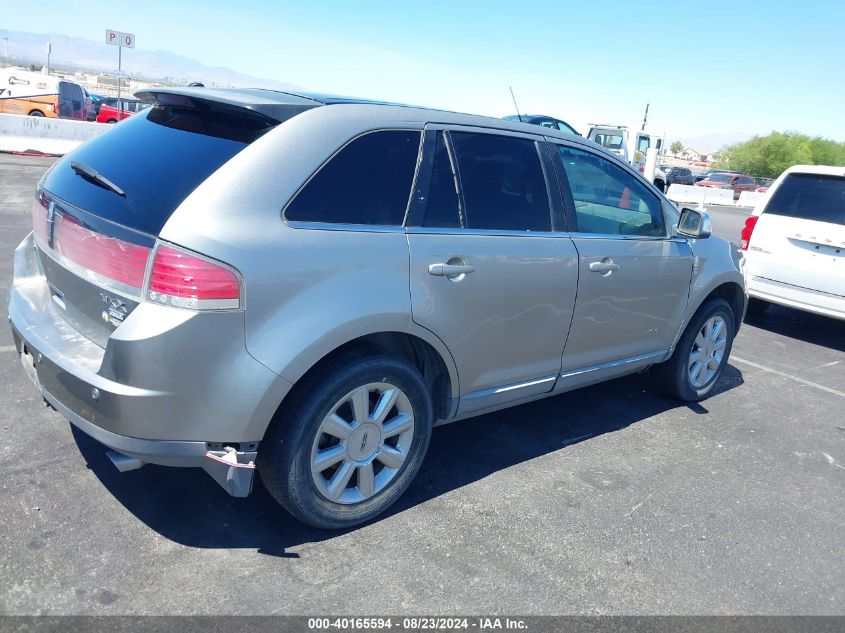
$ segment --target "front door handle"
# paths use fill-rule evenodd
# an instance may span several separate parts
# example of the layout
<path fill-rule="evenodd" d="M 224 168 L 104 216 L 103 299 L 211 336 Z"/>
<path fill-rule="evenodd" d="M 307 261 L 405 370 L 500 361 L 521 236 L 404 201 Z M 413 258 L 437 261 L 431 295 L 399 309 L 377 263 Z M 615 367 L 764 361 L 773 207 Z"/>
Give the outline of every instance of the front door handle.
<path fill-rule="evenodd" d="M 429 265 L 428 270 L 429 274 L 436 276 L 442 276 L 451 277 L 471 273 L 475 271 L 475 269 L 472 265 L 460 264 L 437 263 Z"/>
<path fill-rule="evenodd" d="M 606 274 L 620 269 L 620 265 L 615 263 L 610 259 L 610 258 L 606 258 L 599 262 L 593 262 L 589 264 L 589 270 L 592 272 L 596 272 Z"/>

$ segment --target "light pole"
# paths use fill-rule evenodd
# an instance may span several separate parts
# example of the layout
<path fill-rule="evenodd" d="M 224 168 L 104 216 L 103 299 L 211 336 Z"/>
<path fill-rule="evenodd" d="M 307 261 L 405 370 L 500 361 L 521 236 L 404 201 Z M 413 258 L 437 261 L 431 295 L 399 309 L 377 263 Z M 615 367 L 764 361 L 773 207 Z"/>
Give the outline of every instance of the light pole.
<path fill-rule="evenodd" d="M 50 71 L 50 62 L 51 48 L 51 44 L 49 41 L 47 44 L 47 59 L 46 74 L 49 75 Z"/>
<path fill-rule="evenodd" d="M 8 43 L 8 37 L 4 37 L 4 65 L 9 65 Z"/>

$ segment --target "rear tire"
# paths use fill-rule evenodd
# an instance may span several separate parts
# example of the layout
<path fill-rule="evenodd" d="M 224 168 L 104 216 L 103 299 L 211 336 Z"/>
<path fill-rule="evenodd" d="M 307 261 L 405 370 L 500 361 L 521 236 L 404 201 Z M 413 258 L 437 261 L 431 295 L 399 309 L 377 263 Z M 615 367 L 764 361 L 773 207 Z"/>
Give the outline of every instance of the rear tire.
<path fill-rule="evenodd" d="M 663 394 L 683 401 L 692 402 L 706 398 L 712 391 L 728 361 L 735 333 L 735 318 L 729 304 L 721 299 L 711 299 L 701 306 L 688 325 L 677 344 L 672 357 L 667 361 L 653 367 L 651 372 L 657 388 Z"/>
<path fill-rule="evenodd" d="M 28 116 L 37 117 L 43 117 L 45 116 L 43 112 L 39 110 L 33 110 L 28 113 Z"/>
<path fill-rule="evenodd" d="M 263 483 L 272 496 L 296 518 L 313 527 L 328 529 L 344 529 L 363 523 L 382 513 L 403 494 L 419 471 L 430 441 L 433 422 L 433 408 L 429 392 L 418 369 L 399 356 L 375 352 L 349 352 L 336 357 L 304 378 L 273 420 L 259 450 L 257 467 Z"/>

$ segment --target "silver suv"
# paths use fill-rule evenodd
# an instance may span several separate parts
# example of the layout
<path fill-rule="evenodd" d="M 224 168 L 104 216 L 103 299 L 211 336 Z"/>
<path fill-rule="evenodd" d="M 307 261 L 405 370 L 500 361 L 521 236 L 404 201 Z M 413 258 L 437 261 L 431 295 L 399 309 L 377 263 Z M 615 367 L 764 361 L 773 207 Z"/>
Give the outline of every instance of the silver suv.
<path fill-rule="evenodd" d="M 151 90 L 138 95 L 156 104 L 77 149 L 54 165 L 41 181 L 33 201 L 34 230 L 16 250 L 9 311 L 16 347 L 45 400 L 76 426 L 111 449 L 110 458 L 121 471 L 149 464 L 202 467 L 233 496 L 249 494 L 256 470 L 272 495 L 299 520 L 324 528 L 350 527 L 380 514 L 405 491 L 421 467 L 433 426 L 553 395 L 651 367 L 659 390 L 685 401 L 710 394 L 727 360 L 747 303 L 738 248 L 710 234 L 707 216 L 692 209 L 679 212 L 650 183 L 610 153 L 583 138 L 516 122 L 386 104 L 267 91 L 192 88 Z"/>

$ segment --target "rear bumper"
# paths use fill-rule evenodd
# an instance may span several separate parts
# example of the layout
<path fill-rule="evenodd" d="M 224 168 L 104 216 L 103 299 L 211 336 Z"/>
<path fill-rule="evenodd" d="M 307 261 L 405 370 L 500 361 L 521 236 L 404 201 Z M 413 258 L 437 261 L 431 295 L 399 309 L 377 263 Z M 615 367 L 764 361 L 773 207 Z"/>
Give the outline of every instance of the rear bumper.
<path fill-rule="evenodd" d="M 45 399 L 82 431 L 118 452 L 143 462 L 172 466 L 198 466 L 208 470 L 223 486 L 231 468 L 249 470 L 247 462 L 255 457 L 258 443 L 275 411 L 291 385 L 257 361 L 246 350 L 242 312 L 199 313 L 141 303 L 114 332 L 104 349 L 85 337 L 66 322 L 52 299 L 52 292 L 40 268 L 30 234 L 15 251 L 14 274 L 9 303 L 9 317 L 16 348 Z M 237 481 L 227 490 L 236 495 L 240 489 Z"/>
<path fill-rule="evenodd" d="M 748 291 L 750 297 L 793 308 L 825 316 L 841 319 L 845 319 L 845 297 L 783 283 L 758 276 L 748 275 L 747 283 Z"/>

